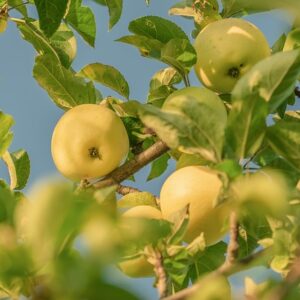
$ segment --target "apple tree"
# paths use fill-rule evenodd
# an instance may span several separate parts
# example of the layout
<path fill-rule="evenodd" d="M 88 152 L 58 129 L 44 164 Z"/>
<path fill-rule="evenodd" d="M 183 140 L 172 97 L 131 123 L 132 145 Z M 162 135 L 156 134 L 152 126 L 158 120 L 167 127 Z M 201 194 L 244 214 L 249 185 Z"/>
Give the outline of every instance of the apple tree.
<path fill-rule="evenodd" d="M 296 0 L 183 0 L 170 7 L 169 14 L 188 18 L 193 25 L 193 32 L 186 32 L 174 21 L 156 16 L 141 16 L 128 24 L 128 35 L 120 37 L 115 41 L 136 48 L 144 58 L 158 60 L 163 67 L 154 74 L 150 81 L 146 99 L 131 100 L 129 83 L 117 68 L 102 62 L 91 63 L 76 71 L 72 65 L 77 53 L 77 38 L 83 39 L 90 47 L 95 47 L 96 25 L 94 11 L 82 0 L 0 0 L 0 30 L 4 35 L 8 21 L 14 23 L 21 37 L 35 49 L 33 76 L 41 88 L 47 92 L 51 101 L 64 112 L 50 139 L 53 162 L 65 179 L 45 181 L 24 192 L 30 173 L 30 159 L 25 149 L 11 150 L 13 117 L 0 110 L 0 157 L 6 164 L 10 181 L 0 180 L 0 299 L 66 300 L 99 299 L 137 300 L 138 296 L 106 278 L 106 268 L 117 268 L 131 278 L 152 277 L 160 299 L 170 300 L 233 299 L 237 293 L 230 283 L 230 276 L 261 265 L 280 275 L 271 277 L 258 284 L 250 277 L 245 277 L 244 296 L 248 299 L 300 299 L 300 112 L 296 110 L 300 91 L 297 86 L 300 75 L 300 2 Z M 288 34 L 280 36 L 274 45 L 269 45 L 263 33 L 242 16 L 275 9 L 287 10 L 293 20 Z M 177 169 L 163 182 L 160 196 L 130 186 L 139 170 L 150 164 L 151 168 L 148 180 L 161 177 L 172 159 Z M 109 29 L 113 30 L 122 15 L 123 0 L 93 0 L 109 13 Z M 195 72 L 199 79 L 198 86 L 190 86 L 190 72 Z M 114 91 L 119 97 L 105 95 L 98 84 Z"/>

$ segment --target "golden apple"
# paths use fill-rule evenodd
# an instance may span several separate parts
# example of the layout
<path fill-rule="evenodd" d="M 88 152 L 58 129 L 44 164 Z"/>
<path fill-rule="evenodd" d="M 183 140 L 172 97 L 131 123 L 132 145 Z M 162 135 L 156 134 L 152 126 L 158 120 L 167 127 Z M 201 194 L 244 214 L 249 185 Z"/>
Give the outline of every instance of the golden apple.
<path fill-rule="evenodd" d="M 153 266 L 149 263 L 144 255 L 140 255 L 139 257 L 129 260 L 126 260 L 120 263 L 119 267 L 123 273 L 130 277 L 138 278 L 139 277 L 147 277 L 154 276 Z M 121 217 L 128 218 L 136 218 L 157 219 L 162 219 L 162 215 L 160 211 L 153 207 L 144 205 L 140 205 L 132 208 L 126 211 Z"/>
<path fill-rule="evenodd" d="M 195 66 L 195 72 L 201 82 L 207 87 L 219 93 L 230 93 L 238 80 L 258 62 L 263 59 L 269 56 L 271 52 L 267 40 L 261 31 L 253 24 L 243 19 L 227 18 L 209 24 L 199 33 L 195 41 L 195 47 L 197 54 L 197 62 Z"/>
<path fill-rule="evenodd" d="M 161 210 L 164 218 L 171 221 L 173 214 L 187 206 L 189 203 L 189 208 L 190 218 L 188 228 L 185 237 L 185 241 L 190 242 L 203 232 L 207 246 L 213 244 L 220 240 L 227 231 L 226 222 L 229 216 L 231 209 L 231 202 L 225 202 L 215 207 L 216 201 L 222 190 L 222 182 L 215 171 L 205 167 L 197 166 L 188 166 L 175 171 L 163 184 L 160 195 Z"/>
<path fill-rule="evenodd" d="M 129 142 L 126 130 L 121 120 L 113 111 L 102 105 L 90 104 L 84 104 L 75 107 L 66 112 L 58 122 L 53 133 L 51 145 L 52 157 L 57 168 L 64 176 L 73 180 L 88 179 L 100 177 L 106 175 L 118 167 L 127 155 L 129 150 Z"/>

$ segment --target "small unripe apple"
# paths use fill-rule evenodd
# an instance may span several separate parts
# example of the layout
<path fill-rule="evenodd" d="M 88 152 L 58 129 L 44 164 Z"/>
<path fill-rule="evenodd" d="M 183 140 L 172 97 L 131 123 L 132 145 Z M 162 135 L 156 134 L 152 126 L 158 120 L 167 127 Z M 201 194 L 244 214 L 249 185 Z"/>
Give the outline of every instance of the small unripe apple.
<path fill-rule="evenodd" d="M 58 122 L 53 133 L 51 145 L 52 157 L 57 168 L 64 176 L 73 180 L 88 179 L 105 176 L 119 166 L 127 155 L 129 150 L 129 139 L 125 128 L 121 120 L 113 111 L 102 105 L 90 104 L 84 104 L 75 107 L 66 112 Z"/>
<path fill-rule="evenodd" d="M 201 82 L 207 87 L 219 93 L 230 93 L 238 80 L 255 65 L 259 61 L 268 57 L 271 52 L 267 40 L 263 34 L 256 26 L 249 22 L 242 19 L 227 18 L 208 24 L 198 35 L 195 41 L 195 47 L 197 54 L 197 62 L 195 66 L 195 72 Z"/>
<path fill-rule="evenodd" d="M 203 233 L 207 245 L 213 244 L 220 240 L 227 231 L 226 222 L 229 216 L 231 209 L 231 203 L 228 201 L 215 207 L 215 204 L 222 188 L 222 182 L 215 171 L 205 167 L 197 166 L 189 166 L 180 169 L 171 174 L 163 184 L 160 195 L 160 200 L 163 217 L 172 222 L 172 215 L 185 207 L 189 204 L 189 210 L 190 218 L 186 234 L 184 238 L 186 242 L 190 242 Z"/>
<path fill-rule="evenodd" d="M 149 277 L 154 276 L 153 266 L 149 263 L 144 255 L 140 255 L 139 257 L 130 260 L 126 260 L 120 263 L 119 262 L 119 267 L 122 272 L 128 276 L 136 278 L 143 277 Z M 153 207 L 144 205 L 140 205 L 132 208 L 126 211 L 122 216 L 124 218 L 136 218 L 157 219 L 162 219 L 162 215 L 160 211 Z"/>

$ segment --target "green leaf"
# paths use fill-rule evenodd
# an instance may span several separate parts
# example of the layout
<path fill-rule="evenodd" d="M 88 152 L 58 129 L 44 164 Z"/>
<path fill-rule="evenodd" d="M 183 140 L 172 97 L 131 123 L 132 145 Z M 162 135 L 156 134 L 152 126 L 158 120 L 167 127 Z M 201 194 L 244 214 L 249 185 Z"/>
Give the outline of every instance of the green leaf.
<path fill-rule="evenodd" d="M 92 83 L 86 83 L 83 79 L 78 77 L 70 70 L 68 70 L 58 63 L 52 60 L 51 56 L 46 55 L 37 57 L 33 72 L 34 77 L 43 88 L 47 91 L 49 95 L 55 103 L 55 104 L 64 109 L 68 109 L 80 104 L 89 103 L 98 103 L 99 97 L 97 91 Z"/>
<path fill-rule="evenodd" d="M 6 223 L 12 225 L 15 223 L 15 211 L 18 201 L 18 200 L 11 191 L 9 187 L 2 183 L 0 185 L 0 223 Z"/>
<path fill-rule="evenodd" d="M 134 207 L 140 205 L 147 205 L 155 207 L 157 207 L 156 199 L 155 196 L 148 192 L 133 192 L 135 193 L 130 193 L 122 197 L 117 203 L 118 207 L 123 208 L 129 208 Z"/>
<path fill-rule="evenodd" d="M 176 163 L 176 170 L 188 166 L 203 165 L 207 165 L 207 161 L 200 156 L 199 155 L 195 155 L 183 153 L 184 154 L 181 154 L 177 162 Z"/>
<path fill-rule="evenodd" d="M 38 13 L 39 17 L 40 25 L 41 30 L 44 32 L 47 37 L 51 37 L 58 28 L 66 12 L 68 4 L 68 0 L 34 0 Z"/>
<path fill-rule="evenodd" d="M 130 36 L 125 36 L 118 39 L 116 41 L 132 45 L 138 48 L 142 56 L 149 57 L 157 59 L 160 59 L 161 55 L 161 50 L 163 46 L 163 43 L 155 39 L 153 39 L 140 35 L 132 35 Z"/>
<path fill-rule="evenodd" d="M 268 143 L 275 152 L 279 155 L 283 157 L 288 161 L 296 168 L 300 171 L 300 121 L 296 122 L 297 121 L 286 121 L 282 120 L 277 122 L 276 124 L 268 128 L 267 133 L 267 137 Z"/>
<path fill-rule="evenodd" d="M 230 113 L 226 133 L 226 150 L 228 155 L 240 159 L 253 154 L 258 150 L 262 142 L 266 128 L 266 118 L 268 114 L 274 112 L 290 96 L 294 89 L 295 83 L 300 73 L 300 69 L 299 50 L 288 52 L 280 52 L 258 63 L 244 76 L 237 83 L 232 93 L 232 109 Z"/>
<path fill-rule="evenodd" d="M 172 22 L 166 19 L 156 16 L 147 16 L 131 21 L 129 25 L 129 31 L 137 35 L 143 36 L 148 38 L 157 40 L 165 44 L 169 42 L 170 40 L 175 38 L 188 40 L 187 36 L 179 26 Z"/>
<path fill-rule="evenodd" d="M 284 34 L 282 34 L 276 41 L 273 45 L 272 48 L 272 54 L 274 54 L 283 50 L 284 45 L 286 40 L 286 35 Z"/>
<path fill-rule="evenodd" d="M 114 26 L 119 20 L 121 16 L 122 12 L 123 4 L 123 0 L 105 0 L 107 6 L 109 10 L 110 19 L 109 20 L 109 29 L 111 30 Z"/>
<path fill-rule="evenodd" d="M 225 122 L 216 112 L 213 108 L 205 103 L 201 103 L 192 97 L 183 97 L 182 101 L 178 101 L 177 108 L 178 112 L 166 112 L 150 105 L 141 106 L 140 111 L 140 116 L 143 123 L 148 127 L 153 129 L 158 135 L 170 148 L 179 150 L 185 153 L 192 154 L 199 154 L 206 159 L 210 161 L 217 161 L 220 159 L 223 142 L 223 137 Z"/>
<path fill-rule="evenodd" d="M 202 275 L 206 273 L 208 273 L 216 269 L 224 263 L 225 259 L 225 255 L 227 247 L 227 244 L 222 241 L 212 246 L 207 247 L 198 258 L 190 272 L 191 279 L 193 283 Z"/>
<path fill-rule="evenodd" d="M 7 0 L 8 4 L 11 8 L 14 7 L 15 7 L 15 9 L 19 11 L 24 17 L 27 17 L 28 16 L 27 11 L 26 5 L 24 4 L 23 0 Z"/>
<path fill-rule="evenodd" d="M 0 157 L 3 155 L 10 145 L 12 141 L 13 137 L 13 134 L 10 130 L 10 129 L 14 123 L 12 116 L 4 114 L 4 113 L 0 111 Z"/>
<path fill-rule="evenodd" d="M 94 15 L 92 11 L 89 7 L 83 6 L 82 5 L 82 0 L 71 0 L 69 9 L 68 13 L 66 17 L 66 21 L 75 29 L 88 44 L 93 47 L 95 46 L 96 30 L 96 23 Z"/>
<path fill-rule="evenodd" d="M 161 175 L 165 172 L 168 166 L 168 162 L 170 158 L 170 155 L 166 153 L 165 153 L 157 159 L 151 164 L 151 170 L 147 178 L 147 181 L 149 181 L 160 176 Z"/>
<path fill-rule="evenodd" d="M 28 180 L 30 172 L 30 162 L 29 157 L 26 151 L 22 149 L 12 153 L 7 152 L 3 155 L 3 159 L 7 165 L 9 172 L 11 182 L 10 186 L 12 190 L 13 189 L 20 190 L 24 188 Z"/>
<path fill-rule="evenodd" d="M 176 69 L 179 73 L 183 75 L 188 73 L 197 60 L 197 55 L 194 48 L 187 39 L 172 39 L 162 48 L 161 55 L 161 60 L 165 62 Z"/>
<path fill-rule="evenodd" d="M 155 90 L 163 86 L 172 86 L 172 85 L 180 83 L 182 79 L 181 77 L 175 69 L 171 67 L 169 67 L 160 70 L 154 74 L 155 75 L 151 78 L 150 85 L 150 91 Z"/>
<path fill-rule="evenodd" d="M 64 66 L 68 68 L 72 62 L 75 57 L 76 53 L 76 41 L 73 33 L 65 24 L 61 24 L 58 29 L 50 39 L 45 36 L 38 28 L 38 22 L 29 22 L 23 23 L 23 22 L 18 24 L 18 27 L 22 34 L 23 39 L 31 43 L 38 53 L 38 54 L 49 55 L 53 56 L 53 60 L 60 61 Z"/>
<path fill-rule="evenodd" d="M 129 86 L 126 80 L 122 74 L 115 68 L 111 66 L 98 63 L 94 63 L 86 66 L 80 71 L 78 75 L 84 77 L 102 84 L 110 88 L 118 93 L 128 99 L 129 97 Z"/>

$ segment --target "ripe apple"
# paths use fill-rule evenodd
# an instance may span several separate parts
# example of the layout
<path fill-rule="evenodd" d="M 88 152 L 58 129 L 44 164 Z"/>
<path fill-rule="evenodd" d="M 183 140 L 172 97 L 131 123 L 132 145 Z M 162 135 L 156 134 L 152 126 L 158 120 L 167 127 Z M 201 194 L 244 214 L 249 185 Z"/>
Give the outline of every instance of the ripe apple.
<path fill-rule="evenodd" d="M 214 207 L 214 205 L 222 189 L 222 182 L 215 171 L 205 167 L 197 166 L 187 166 L 176 171 L 165 181 L 161 189 L 160 198 L 161 208 L 163 217 L 171 221 L 173 214 L 182 209 L 189 204 L 190 219 L 186 234 L 184 238 L 186 242 L 190 242 L 202 233 L 204 233 L 204 237 L 207 245 L 213 244 L 220 240 L 227 231 L 225 224 L 231 210 L 231 202 L 229 201 Z"/>
<path fill-rule="evenodd" d="M 51 145 L 51 149 L 54 162 L 57 168 L 64 176 L 73 180 L 88 179 L 100 177 L 106 175 L 116 168 L 123 160 L 127 156 L 129 149 L 129 142 L 126 130 L 121 120 L 113 111 L 102 105 L 90 104 L 84 104 L 75 107 L 66 112 L 58 122 L 53 133 Z"/>
<path fill-rule="evenodd" d="M 123 273 L 130 277 L 138 278 L 139 277 L 150 277 L 154 275 L 153 267 L 147 260 L 145 256 L 141 255 L 139 257 L 129 260 L 124 261 L 119 264 L 119 267 Z M 126 211 L 121 217 L 128 218 L 137 218 L 158 219 L 163 219 L 161 212 L 157 209 L 153 207 L 144 205 L 140 205 L 132 208 Z"/>
<path fill-rule="evenodd" d="M 189 101 L 187 100 L 191 97 L 195 98 L 199 103 L 203 103 L 210 107 L 215 113 L 222 122 L 226 123 L 227 115 L 225 107 L 221 99 L 215 93 L 208 89 L 203 87 L 187 87 L 174 92 L 167 98 L 163 105 L 162 109 L 166 111 L 170 111 L 175 110 L 176 112 L 178 105 Z"/>
<path fill-rule="evenodd" d="M 195 66 L 195 72 L 201 82 L 210 89 L 220 93 L 230 93 L 238 80 L 254 65 L 261 60 L 269 56 L 271 52 L 267 41 L 264 35 L 256 26 L 249 22 L 242 19 L 227 18 L 211 23 L 204 28 L 198 35 L 195 41 L 195 47 L 197 54 L 197 62 Z"/>
<path fill-rule="evenodd" d="M 284 46 L 283 51 L 288 51 L 293 50 L 299 48 L 300 48 L 300 28 L 297 28 L 288 33 Z"/>

